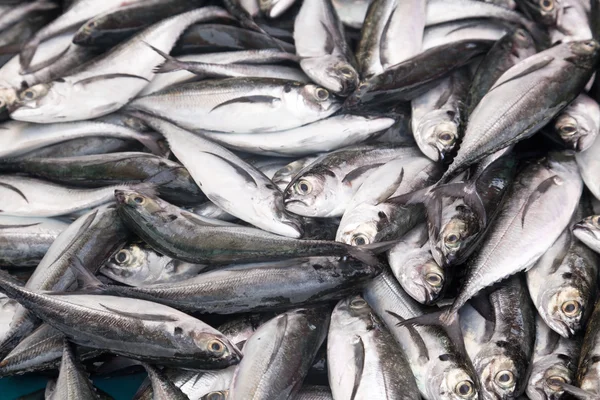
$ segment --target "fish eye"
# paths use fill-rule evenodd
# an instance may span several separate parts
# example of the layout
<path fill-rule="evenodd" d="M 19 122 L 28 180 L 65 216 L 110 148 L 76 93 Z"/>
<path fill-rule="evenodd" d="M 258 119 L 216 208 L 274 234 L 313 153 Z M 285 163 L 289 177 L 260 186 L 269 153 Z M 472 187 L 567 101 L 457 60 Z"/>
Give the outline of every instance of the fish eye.
<path fill-rule="evenodd" d="M 471 397 L 474 393 L 474 387 L 472 382 L 467 380 L 463 381 L 462 381 L 456 385 L 455 390 L 456 394 L 463 398 L 467 398 Z"/>
<path fill-rule="evenodd" d="M 339 71 L 342 75 L 343 76 L 347 78 L 352 78 L 354 77 L 354 73 L 353 72 L 350 68 L 346 67 L 343 67 L 339 69 Z"/>
<path fill-rule="evenodd" d="M 506 371 L 501 371 L 496 374 L 495 379 L 498 384 L 502 387 L 505 388 L 509 388 L 515 385 L 515 383 L 514 374 L 510 371 L 504 370 Z"/>
<path fill-rule="evenodd" d="M 594 216 L 592 219 L 592 223 L 597 226 L 600 226 L 600 216 Z"/>
<path fill-rule="evenodd" d="M 203 399 L 210 400 L 225 400 L 225 394 L 221 391 L 217 391 L 215 392 L 211 392 L 206 395 Z"/>
<path fill-rule="evenodd" d="M 439 138 L 444 144 L 448 144 L 454 142 L 455 138 L 453 134 L 448 132 L 443 132 L 439 137 Z"/>
<path fill-rule="evenodd" d="M 458 246 L 460 237 L 459 235 L 453 233 L 448 235 L 444 238 L 444 242 L 447 247 L 449 247 L 453 248 Z"/>
<path fill-rule="evenodd" d="M 324 101 L 328 99 L 329 97 L 329 93 L 326 89 L 322 88 L 317 88 L 315 91 L 315 96 L 318 101 Z"/>
<path fill-rule="evenodd" d="M 522 29 L 517 29 L 519 30 L 516 30 L 515 34 L 517 37 L 518 38 L 522 40 L 526 40 L 528 37 Z"/>
<path fill-rule="evenodd" d="M 145 198 L 140 196 L 135 196 L 133 199 L 135 203 L 139 204 L 143 204 L 145 202 Z"/>
<path fill-rule="evenodd" d="M 366 301 L 364 299 L 360 298 L 354 298 L 350 303 L 350 307 L 356 309 L 361 308 L 367 305 Z"/>
<path fill-rule="evenodd" d="M 573 317 L 579 315 L 581 311 L 581 307 L 580 303 L 574 300 L 569 300 L 571 301 L 567 301 L 562 304 L 561 308 L 564 314 L 569 317 Z"/>
<path fill-rule="evenodd" d="M 223 354 L 225 350 L 225 346 L 220 340 L 214 339 L 215 340 L 211 340 L 208 344 L 208 349 L 213 353 L 217 355 L 219 355 Z"/>
<path fill-rule="evenodd" d="M 121 250 L 114 256 L 115 260 L 118 264 L 122 264 L 128 261 L 130 257 L 129 256 L 129 251 L 125 250 Z"/>
<path fill-rule="evenodd" d="M 34 90 L 32 89 L 28 89 L 21 93 L 21 100 L 33 100 L 36 96 L 36 94 Z"/>
<path fill-rule="evenodd" d="M 554 1 L 552 0 L 541 0 L 540 5 L 543 11 L 549 11 L 553 10 L 554 6 Z"/>
<path fill-rule="evenodd" d="M 370 240 L 369 239 L 366 235 L 362 234 L 357 234 L 352 237 L 351 244 L 355 246 L 360 246 L 370 244 Z"/>
<path fill-rule="evenodd" d="M 308 181 L 303 179 L 297 182 L 294 187 L 296 192 L 301 195 L 307 195 L 311 193 L 313 188 L 312 189 L 312 184 Z"/>
<path fill-rule="evenodd" d="M 546 379 L 546 382 L 549 388 L 555 391 L 561 391 L 563 387 L 559 384 L 562 384 L 567 383 L 566 379 L 560 376 L 553 376 Z"/>
<path fill-rule="evenodd" d="M 425 278 L 428 284 L 429 284 L 433 287 L 438 288 L 442 286 L 443 282 L 443 278 L 440 274 L 432 272 L 426 274 Z"/>
<path fill-rule="evenodd" d="M 577 131 L 577 126 L 570 124 L 566 124 L 568 125 L 564 125 L 559 128 L 561 134 L 566 136 L 570 136 L 574 135 Z"/>
<path fill-rule="evenodd" d="M 97 22 L 95 21 L 91 21 L 88 23 L 88 27 L 91 28 L 95 28 L 97 26 Z"/>

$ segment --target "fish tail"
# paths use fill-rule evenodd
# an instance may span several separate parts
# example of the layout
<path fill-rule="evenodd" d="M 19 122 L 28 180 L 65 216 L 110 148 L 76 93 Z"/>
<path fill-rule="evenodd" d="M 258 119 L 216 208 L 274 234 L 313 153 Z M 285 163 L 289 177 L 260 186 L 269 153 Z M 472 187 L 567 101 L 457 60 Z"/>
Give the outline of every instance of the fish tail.
<path fill-rule="evenodd" d="M 30 66 L 39 44 L 39 40 L 33 39 L 25 44 L 21 50 L 19 57 L 20 66 L 23 71 L 27 71 Z"/>
<path fill-rule="evenodd" d="M 144 43 L 164 58 L 165 60 L 163 63 L 154 68 L 153 72 L 158 74 L 171 72 L 178 71 L 184 69 L 181 62 L 175 58 L 148 43 Z"/>

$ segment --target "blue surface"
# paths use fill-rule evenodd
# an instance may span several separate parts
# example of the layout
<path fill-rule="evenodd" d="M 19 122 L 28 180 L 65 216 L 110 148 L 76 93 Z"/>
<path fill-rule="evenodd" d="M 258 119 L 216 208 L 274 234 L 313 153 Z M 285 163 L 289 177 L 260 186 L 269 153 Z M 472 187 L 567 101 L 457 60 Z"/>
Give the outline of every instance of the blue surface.
<path fill-rule="evenodd" d="M 45 388 L 47 380 L 47 378 L 36 374 L 25 375 L 3 378 L 0 379 L 0 399 L 5 400 L 14 400 L 20 396 L 26 395 Z M 142 382 L 146 376 L 145 372 L 137 374 L 129 375 L 120 377 L 104 378 L 97 378 L 93 380 L 95 386 L 114 397 L 115 400 L 130 400 L 138 389 Z"/>

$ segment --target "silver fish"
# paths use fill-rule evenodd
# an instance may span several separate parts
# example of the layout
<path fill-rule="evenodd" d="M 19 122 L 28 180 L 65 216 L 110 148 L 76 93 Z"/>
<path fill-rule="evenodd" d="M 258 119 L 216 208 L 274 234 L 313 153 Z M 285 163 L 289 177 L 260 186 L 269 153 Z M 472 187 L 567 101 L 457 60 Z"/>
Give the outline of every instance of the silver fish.
<path fill-rule="evenodd" d="M 298 173 L 288 186 L 284 193 L 284 201 L 286 209 L 296 214 L 311 217 L 327 217 L 342 216 L 350 200 L 368 176 L 378 167 L 390 160 L 399 157 L 408 157 L 420 154 L 419 150 L 413 147 L 367 146 L 358 145 L 345 148 L 323 155 Z"/>
<path fill-rule="evenodd" d="M 405 291 L 414 299 L 422 304 L 432 304 L 441 298 L 450 280 L 446 271 L 440 267 L 434 259 L 432 255 L 428 240 L 428 230 L 426 224 L 421 224 L 409 231 L 403 239 L 388 252 L 388 259 L 392 272 Z"/>
<path fill-rule="evenodd" d="M 118 282 L 132 286 L 142 286 L 161 283 L 173 283 L 188 279 L 197 275 L 208 266 L 204 265 L 187 263 L 163 255 L 142 244 L 132 243 L 119 250 L 98 272 Z"/>
<path fill-rule="evenodd" d="M 210 200 L 229 213 L 262 229 L 282 235 L 297 238 L 302 235 L 302 223 L 298 218 L 286 212 L 283 206 L 283 194 L 264 174 L 229 151 L 201 137 L 160 119 L 149 117 L 145 120 L 155 129 L 160 132 L 166 137 L 172 151 L 187 169 L 194 180 Z"/>
<path fill-rule="evenodd" d="M 357 29 L 360 29 L 363 25 L 371 0 L 332 0 L 333 5 L 342 23 L 346 26 Z"/>
<path fill-rule="evenodd" d="M 584 244 L 597 253 L 600 253 L 600 216 L 596 215 L 592 215 L 585 218 L 581 221 L 574 225 L 573 229 L 573 233 L 577 239 L 581 240 Z"/>
<path fill-rule="evenodd" d="M 369 283 L 363 293 L 365 299 L 374 311 L 383 321 L 401 347 L 408 361 L 416 380 L 417 385 L 422 397 L 426 399 L 440 399 L 469 400 L 478 398 L 478 380 L 469 360 L 460 353 L 443 330 L 437 327 L 420 326 L 412 327 L 399 327 L 397 323 L 423 314 L 427 311 L 403 291 L 396 280 L 389 271 L 385 271 Z"/>
<path fill-rule="evenodd" d="M 238 133 L 255 132 L 270 132 L 290 129 L 325 118 L 338 110 L 341 106 L 340 102 L 330 94 L 328 90 L 313 84 L 302 84 L 298 82 L 266 78 L 229 78 L 218 80 L 209 80 L 182 84 L 135 100 L 127 107 L 166 119 L 184 128 L 192 130 L 199 129 Z M 238 115 L 235 119 L 227 118 L 233 114 Z"/>
<path fill-rule="evenodd" d="M 589 400 L 596 398 L 600 395 L 600 328 L 600 300 L 598 300 L 595 306 L 587 325 L 582 344 L 577 371 L 576 379 L 578 387 L 590 393 Z"/>
<path fill-rule="evenodd" d="M 46 400 L 59 400 L 72 398 L 83 399 L 93 399 L 97 398 L 96 391 L 84 368 L 80 363 L 72 343 L 65 339 L 64 342 L 64 348 L 58 377 L 55 387 L 50 396 L 46 396 Z"/>
<path fill-rule="evenodd" d="M 593 146 L 600 132 L 600 107 L 596 101 L 584 94 L 581 94 L 556 117 L 553 128 L 555 132 L 566 146 L 578 152 L 583 152 Z M 585 160 L 585 155 L 581 158 Z"/>
<path fill-rule="evenodd" d="M 496 20 L 482 19 L 474 20 L 459 20 L 426 27 L 424 34 L 422 47 L 423 51 L 431 49 L 438 46 L 441 46 L 464 40 L 490 40 L 495 41 L 499 39 L 507 33 L 509 28 L 499 22 L 493 22 Z"/>
<path fill-rule="evenodd" d="M 459 69 L 440 82 L 432 89 L 411 101 L 412 113 L 411 123 L 414 137 L 421 151 L 428 157 L 434 161 L 443 161 L 454 149 L 460 140 L 462 128 L 461 121 L 464 117 L 461 110 L 467 94 L 469 79 L 467 71 L 463 69 Z"/>
<path fill-rule="evenodd" d="M 142 363 L 142 364 L 147 372 L 152 388 L 154 400 L 189 400 L 188 396 L 177 386 L 173 383 L 165 373 L 159 369 L 146 363 Z"/>
<path fill-rule="evenodd" d="M 238 366 L 229 390 L 229 400 L 292 399 L 299 389 L 302 381 L 307 373 L 318 350 L 327 335 L 329 323 L 329 308 L 325 307 L 294 309 L 280 315 L 263 324 L 248 340 L 244 347 L 244 357 Z M 290 359 L 297 360 L 293 363 L 289 363 Z"/>
<path fill-rule="evenodd" d="M 420 394 L 407 361 L 391 333 L 373 312 L 362 296 L 356 295 L 340 301 L 333 310 L 329 329 L 327 346 L 329 379 L 333 396 L 337 399 L 371 399 L 375 398 L 420 399 Z"/>
<path fill-rule="evenodd" d="M 279 132 L 259 133 L 225 133 L 202 131 L 201 134 L 207 138 L 230 149 L 264 155 L 281 156 L 300 156 L 336 150 L 340 148 L 364 142 L 383 130 L 388 128 L 394 123 L 394 119 L 383 117 L 366 117 L 347 114 L 334 116 L 296 128 Z"/>
<path fill-rule="evenodd" d="M 318 158 L 318 155 L 310 155 L 291 162 L 282 168 L 273 175 L 272 179 L 273 183 L 279 187 L 283 191 L 289 184 L 294 177 L 299 172 L 305 167 L 310 164 Z"/>
<path fill-rule="evenodd" d="M 29 17 L 36 12 L 55 9 L 59 5 L 47 0 L 37 0 L 12 7 L 0 14 L 0 31 L 4 31 L 21 20 Z"/>
<path fill-rule="evenodd" d="M 220 16 L 229 15 L 219 7 L 205 7 L 168 18 L 146 29 L 129 40 L 119 45 L 100 57 L 81 67 L 80 70 L 49 83 L 35 85 L 21 93 L 18 107 L 11 112 L 11 118 L 25 121 L 43 123 L 74 121 L 99 117 L 117 110 L 126 104 L 142 90 L 154 75 L 153 69 L 164 59 L 147 45 L 151 45 L 163 51 L 170 51 L 180 35 L 186 28 L 194 23 Z"/>
<path fill-rule="evenodd" d="M 575 340 L 562 338 L 545 323 L 539 315 L 536 318 L 535 344 L 530 377 L 526 391 L 527 396 L 532 400 L 557 400 L 561 398 L 564 392 L 557 383 L 563 383 L 572 384 L 575 379 L 575 373 L 579 350 L 579 343 Z"/>
<path fill-rule="evenodd" d="M 295 20 L 294 27 L 294 41 L 297 55 L 301 57 L 300 65 L 304 72 L 316 83 L 341 96 L 347 96 L 357 88 L 359 76 L 355 68 L 353 54 L 345 38 L 344 29 L 330 0 L 305 0 Z"/>
<path fill-rule="evenodd" d="M 0 216 L 0 265 L 17 267 L 24 266 L 37 266 L 51 245 L 61 232 L 65 230 L 69 224 L 66 222 L 58 219 L 42 218 L 28 218 L 4 216 Z"/>

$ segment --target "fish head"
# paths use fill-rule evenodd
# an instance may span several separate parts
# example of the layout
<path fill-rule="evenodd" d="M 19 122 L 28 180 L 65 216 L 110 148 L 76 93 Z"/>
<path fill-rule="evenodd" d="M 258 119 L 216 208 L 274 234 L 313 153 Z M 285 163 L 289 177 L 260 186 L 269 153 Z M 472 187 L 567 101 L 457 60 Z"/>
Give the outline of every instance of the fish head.
<path fill-rule="evenodd" d="M 336 194 L 340 188 L 340 184 L 335 174 L 325 167 L 317 170 L 313 170 L 301 175 L 292 180 L 285 190 L 283 195 L 285 208 L 289 211 L 296 214 L 309 217 L 324 216 L 317 213 L 324 210 L 332 210 L 336 209 L 338 205 Z"/>
<path fill-rule="evenodd" d="M 562 8 L 558 0 L 516 0 L 517 4 L 535 21 L 547 26 L 551 26 L 556 24 L 559 12 Z"/>
<path fill-rule="evenodd" d="M 431 392 L 427 398 L 433 398 L 442 400 L 473 400 L 478 399 L 478 390 L 476 380 L 464 365 L 462 365 L 449 354 L 443 354 L 439 356 L 439 362 L 433 372 L 432 376 L 428 379 L 427 390 Z"/>
<path fill-rule="evenodd" d="M 439 115 L 435 115 L 429 120 L 425 121 L 418 126 L 415 137 L 421 138 L 420 149 L 427 157 L 434 161 L 443 161 L 453 151 L 457 144 L 458 138 L 458 126 L 456 122 L 448 120 L 444 117 L 440 120 Z"/>
<path fill-rule="evenodd" d="M 399 280 L 402 286 L 408 294 L 420 303 L 428 305 L 433 304 L 440 299 L 446 286 L 446 276 L 444 270 L 432 259 L 428 256 L 425 260 L 421 259 L 410 260 L 402 267 L 402 271 L 406 271 Z"/>
<path fill-rule="evenodd" d="M 518 55 L 518 59 L 522 59 L 534 54 L 535 52 L 535 43 L 532 37 L 526 30 L 522 28 L 518 28 L 512 33 L 511 38 L 512 36 L 513 53 Z"/>
<path fill-rule="evenodd" d="M 579 368 L 577 372 L 579 384 L 580 388 L 591 393 L 598 394 L 600 390 L 600 357 L 594 356 L 584 362 Z"/>
<path fill-rule="evenodd" d="M 302 87 L 301 94 L 302 108 L 306 108 L 312 110 L 312 112 L 320 113 L 323 117 L 323 118 L 336 112 L 341 106 L 339 99 L 331 94 L 330 91 L 323 87 L 312 84 L 307 84 Z"/>
<path fill-rule="evenodd" d="M 588 40 L 569 42 L 568 44 L 571 55 L 566 59 L 570 62 L 577 66 L 590 69 L 595 67 L 600 53 L 600 45 L 597 41 L 593 40 Z"/>
<path fill-rule="evenodd" d="M 73 103 L 67 106 L 67 101 L 71 98 L 74 91 L 73 85 L 65 82 L 61 79 L 54 82 L 38 84 L 30 87 L 18 93 L 19 98 L 10 111 L 10 118 L 28 122 L 65 122 L 64 114 L 73 107 Z M 81 107 L 87 107 L 86 104 L 80 104 Z"/>
<path fill-rule="evenodd" d="M 115 198 L 117 202 L 117 208 L 120 215 L 138 223 L 150 227 L 165 226 L 177 220 L 174 216 L 173 211 L 168 209 L 170 205 L 153 195 L 142 191 L 120 189 L 115 191 Z"/>
<path fill-rule="evenodd" d="M 273 232 L 287 237 L 300 238 L 304 233 L 304 222 L 302 218 L 289 212 L 285 208 L 283 198 L 281 191 L 277 190 L 274 195 L 270 196 L 270 198 L 265 199 L 265 204 L 272 201 L 272 207 L 262 208 L 262 214 L 267 218 L 272 218 L 273 227 L 274 231 Z M 276 218 L 274 218 L 271 209 L 275 211 Z"/>
<path fill-rule="evenodd" d="M 488 399 L 513 399 L 520 393 L 526 384 L 528 360 L 518 347 L 520 344 L 498 340 L 486 343 L 477 356 L 473 361 L 474 367 L 478 374 L 482 392 L 483 398 Z"/>
<path fill-rule="evenodd" d="M 559 383 L 564 383 L 571 384 L 572 380 L 573 374 L 566 366 L 565 361 L 558 357 L 565 357 L 561 354 L 559 355 L 553 355 L 543 360 L 534 363 L 528 385 L 527 392 L 529 399 L 534 400 L 559 400 L 562 396 L 564 392 Z"/>
<path fill-rule="evenodd" d="M 600 214 L 595 216 L 590 216 L 584 219 L 578 223 L 574 225 L 573 230 L 573 234 L 580 240 L 589 247 L 597 252 L 600 251 Z"/>
<path fill-rule="evenodd" d="M 80 27 L 73 37 L 73 43 L 80 45 L 89 45 L 93 44 L 95 39 L 99 37 L 98 31 L 95 29 L 99 26 L 99 22 L 97 18 L 93 18 Z M 106 25 L 106 20 L 102 19 L 103 24 Z"/>
<path fill-rule="evenodd" d="M 331 55 L 332 56 L 309 58 L 303 59 L 300 63 L 303 70 L 311 79 L 337 95 L 345 97 L 356 90 L 359 80 L 359 75 L 352 65 L 339 57 Z"/>
<path fill-rule="evenodd" d="M 259 7 L 262 13 L 266 14 L 271 19 L 277 18 L 283 14 L 294 2 L 294 0 L 259 0 Z"/>
<path fill-rule="evenodd" d="M 150 272 L 149 268 L 148 251 L 142 248 L 139 244 L 132 243 L 124 247 L 111 257 L 101 269 L 101 273 L 116 281 L 127 284 L 142 281 L 148 276 Z"/>
<path fill-rule="evenodd" d="M 218 391 L 213 391 L 206 394 L 199 399 L 201 400 L 227 400 L 227 399 L 229 395 L 229 390 L 220 390 Z"/>
<path fill-rule="evenodd" d="M 468 249 L 479 231 L 479 225 L 476 216 L 471 212 L 459 212 L 459 214 L 450 219 L 442 228 L 440 232 L 439 237 L 435 246 L 441 255 L 441 260 L 436 260 L 444 266 L 454 265 L 462 259 L 464 251 Z M 467 207 L 460 205 L 459 207 L 466 209 Z"/>
<path fill-rule="evenodd" d="M 364 299 L 361 295 L 355 295 L 342 300 L 335 306 L 334 312 L 340 312 L 345 313 L 350 316 L 354 318 L 359 318 L 364 320 L 371 317 L 372 310 Z"/>
<path fill-rule="evenodd" d="M 582 151 L 590 147 L 597 137 L 597 132 L 592 132 L 596 129 L 590 119 L 583 115 L 577 115 L 566 112 L 560 115 L 555 121 L 554 128 L 567 147 L 576 151 Z"/>
<path fill-rule="evenodd" d="M 336 241 L 355 246 L 365 245 L 375 243 L 378 237 L 379 227 L 383 220 L 387 221 L 387 217 L 385 212 L 377 207 L 369 204 L 363 203 L 354 208 L 347 214 L 345 214 L 338 228 L 336 236 Z"/>
<path fill-rule="evenodd" d="M 217 332 L 217 333 L 203 331 L 191 330 L 189 334 L 199 352 L 215 366 L 220 366 L 224 368 L 233 365 L 238 364 L 242 358 L 242 354 L 238 348 L 234 345 L 223 335 Z"/>
<path fill-rule="evenodd" d="M 542 295 L 541 302 L 542 306 L 539 311 L 545 322 L 556 332 L 566 338 L 572 337 L 580 331 L 585 321 L 585 319 L 587 299 L 579 288 L 572 286 L 562 286 L 551 290 L 547 290 Z"/>

